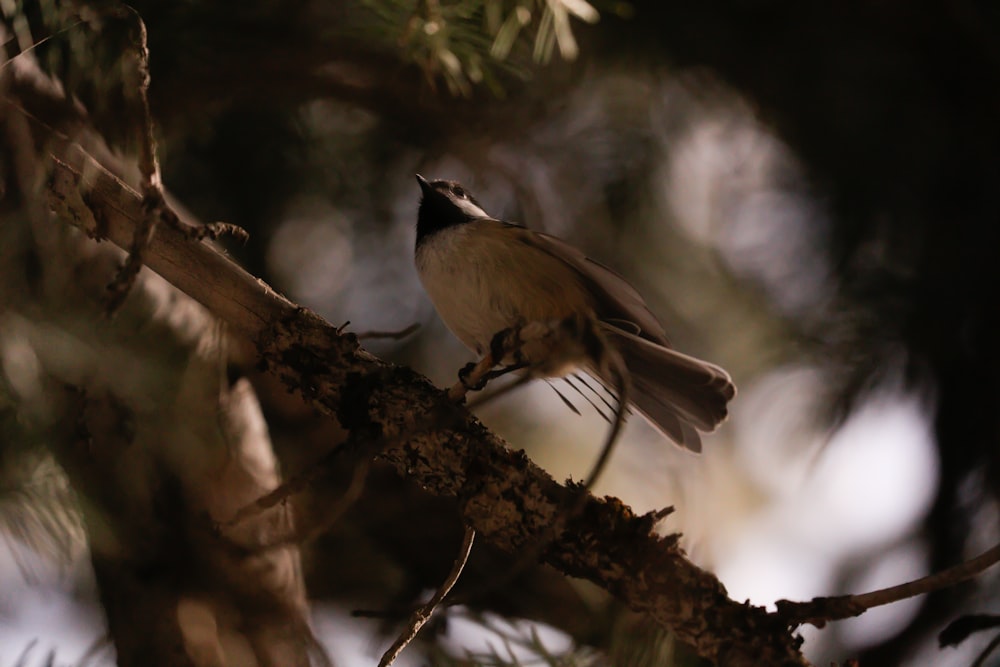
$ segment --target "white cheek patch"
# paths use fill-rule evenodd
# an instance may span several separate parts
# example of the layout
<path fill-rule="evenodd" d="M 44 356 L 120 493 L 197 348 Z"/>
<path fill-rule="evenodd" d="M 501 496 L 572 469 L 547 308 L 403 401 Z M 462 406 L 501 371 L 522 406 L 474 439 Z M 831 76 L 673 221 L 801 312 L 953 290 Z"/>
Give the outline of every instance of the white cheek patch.
<path fill-rule="evenodd" d="M 461 198 L 456 198 L 452 200 L 456 207 L 460 209 L 465 214 L 474 218 L 486 218 L 490 217 L 486 212 L 470 200 Z"/>

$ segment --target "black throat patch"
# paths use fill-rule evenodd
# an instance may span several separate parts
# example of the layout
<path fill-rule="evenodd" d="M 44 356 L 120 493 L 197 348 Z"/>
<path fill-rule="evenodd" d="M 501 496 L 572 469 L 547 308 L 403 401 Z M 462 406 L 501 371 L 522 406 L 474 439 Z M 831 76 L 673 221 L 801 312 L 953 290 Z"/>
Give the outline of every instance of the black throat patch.
<path fill-rule="evenodd" d="M 443 194 L 435 190 L 429 189 L 424 191 L 419 207 L 417 223 L 417 244 L 427 237 L 438 231 L 469 222 L 478 218 L 470 215 L 458 207 Z"/>

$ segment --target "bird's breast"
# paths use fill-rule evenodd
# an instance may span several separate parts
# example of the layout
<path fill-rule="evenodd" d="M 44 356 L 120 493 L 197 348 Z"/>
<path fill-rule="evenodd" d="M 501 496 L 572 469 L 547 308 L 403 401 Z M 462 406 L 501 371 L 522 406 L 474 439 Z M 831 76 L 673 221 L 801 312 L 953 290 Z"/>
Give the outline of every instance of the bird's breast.
<path fill-rule="evenodd" d="M 494 335 L 503 329 L 533 321 L 557 319 L 591 308 L 590 301 L 573 269 L 564 262 L 539 249 L 521 241 L 516 235 L 530 232 L 509 228 L 495 221 L 476 221 L 442 231 L 422 239 L 416 250 L 416 266 L 422 282 L 443 321 L 464 344 L 481 355 L 486 351 Z"/>

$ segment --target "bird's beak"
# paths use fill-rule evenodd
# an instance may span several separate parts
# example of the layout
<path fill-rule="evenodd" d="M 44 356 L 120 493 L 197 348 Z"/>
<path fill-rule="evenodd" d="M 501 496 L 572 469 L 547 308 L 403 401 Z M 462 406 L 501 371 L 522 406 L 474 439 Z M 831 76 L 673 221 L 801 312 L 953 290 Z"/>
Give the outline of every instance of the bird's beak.
<path fill-rule="evenodd" d="M 432 190 L 430 183 L 423 177 L 419 174 L 416 174 L 415 176 L 421 188 L 423 194 L 429 194 Z"/>

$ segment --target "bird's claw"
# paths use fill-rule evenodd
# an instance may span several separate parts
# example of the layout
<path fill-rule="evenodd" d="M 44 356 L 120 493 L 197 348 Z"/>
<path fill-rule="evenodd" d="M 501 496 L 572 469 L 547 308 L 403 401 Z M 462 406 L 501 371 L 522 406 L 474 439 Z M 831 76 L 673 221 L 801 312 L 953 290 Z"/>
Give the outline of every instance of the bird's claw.
<path fill-rule="evenodd" d="M 488 377 L 484 376 L 480 378 L 476 383 L 470 385 L 469 378 L 475 370 L 478 364 L 470 362 L 458 371 L 458 376 L 459 380 L 463 387 L 468 391 L 479 391 L 485 388 L 488 381 Z"/>
<path fill-rule="evenodd" d="M 520 336 L 523 325 L 510 327 L 497 332 L 492 338 L 489 346 L 491 358 L 498 364 L 500 364 L 509 359 L 512 364 L 520 364 L 524 363 L 520 350 L 521 343 Z"/>

